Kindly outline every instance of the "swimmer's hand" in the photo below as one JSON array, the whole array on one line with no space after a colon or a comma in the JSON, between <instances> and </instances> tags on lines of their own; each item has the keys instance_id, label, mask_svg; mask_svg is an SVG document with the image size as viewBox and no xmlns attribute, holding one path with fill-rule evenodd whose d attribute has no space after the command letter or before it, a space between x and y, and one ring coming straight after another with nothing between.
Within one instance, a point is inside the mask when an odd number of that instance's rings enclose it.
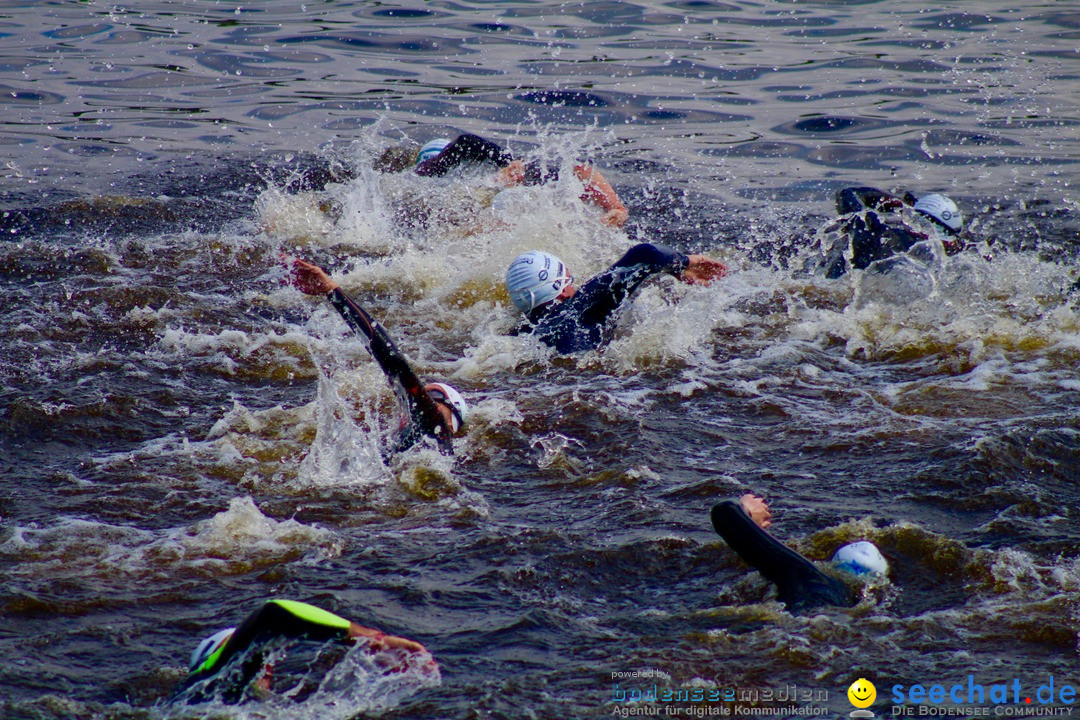
<instances>
[{"instance_id":1,"label":"swimmer's hand","mask_svg":"<svg viewBox=\"0 0 1080 720\"><path fill-rule=\"evenodd\" d=\"M728 272L727 266L720 262L702 255L690 255L688 266L679 277L681 281L691 284L708 286L713 280L725 277Z\"/></svg>"},{"instance_id":2,"label":"swimmer's hand","mask_svg":"<svg viewBox=\"0 0 1080 720\"><path fill-rule=\"evenodd\" d=\"M426 648L419 643L405 638L389 635L377 630L361 626L356 623L351 623L347 635L349 639L364 638L370 640L370 648L374 651L378 651L390 649L399 649L413 653L427 652Z\"/></svg>"},{"instance_id":3,"label":"swimmer's hand","mask_svg":"<svg viewBox=\"0 0 1080 720\"><path fill-rule=\"evenodd\" d=\"M361 626L354 622L352 622L346 636L351 639L365 638L370 642L369 650L374 653L396 650L403 651L406 655L419 654L430 654L428 650L420 643L401 637L389 635L377 630ZM438 665L432 657L421 669L421 672L430 673L438 670ZM400 663L393 668L399 671L405 671L409 667L407 659L402 658Z\"/></svg>"},{"instance_id":4,"label":"swimmer's hand","mask_svg":"<svg viewBox=\"0 0 1080 720\"><path fill-rule=\"evenodd\" d=\"M744 510L757 525L763 529L767 529L771 524L771 512L765 500L748 492L740 498L740 504Z\"/></svg>"},{"instance_id":5,"label":"swimmer's hand","mask_svg":"<svg viewBox=\"0 0 1080 720\"><path fill-rule=\"evenodd\" d=\"M293 258L289 282L296 288L308 295L325 295L340 287L320 267L299 258Z\"/></svg>"},{"instance_id":6,"label":"swimmer's hand","mask_svg":"<svg viewBox=\"0 0 1080 720\"><path fill-rule=\"evenodd\" d=\"M507 165L501 168L496 175L496 179L497 183L504 187L516 187L524 184L525 178L525 163L520 160L513 160Z\"/></svg>"},{"instance_id":7,"label":"swimmer's hand","mask_svg":"<svg viewBox=\"0 0 1080 720\"><path fill-rule=\"evenodd\" d=\"M628 210L624 207L619 208L614 208L604 213L600 218L601 223L612 227L619 228L623 227L626 223L628 219Z\"/></svg>"}]
</instances>

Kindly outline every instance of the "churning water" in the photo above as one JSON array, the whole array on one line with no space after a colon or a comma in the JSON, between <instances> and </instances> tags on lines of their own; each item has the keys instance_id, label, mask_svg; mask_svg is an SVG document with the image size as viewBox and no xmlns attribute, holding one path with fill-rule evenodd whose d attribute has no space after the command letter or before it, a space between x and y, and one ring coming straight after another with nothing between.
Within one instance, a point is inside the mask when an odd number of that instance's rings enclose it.
<instances>
[{"instance_id":1,"label":"churning water","mask_svg":"<svg viewBox=\"0 0 1080 720\"><path fill-rule=\"evenodd\" d=\"M443 668L440 686L404 679L355 684L316 707L216 709L221 716L316 718L372 713L395 718L608 717L628 688L825 690L830 713L847 715L846 687L861 676L878 683L880 714L893 683L1076 681L1080 568L1080 316L1075 295L1080 167L1080 13L1071 1L900 3L860 0L725 2L137 2L5 2L0 10L0 284L0 618L0 713L10 718L159 718L196 642L275 596L304 600L427 645ZM583 280L644 239L723 259L733 273L707 289L662 279L643 290L607 349L561 359L510 331L518 321L501 285L508 260L533 246L558 253ZM801 271L833 213L832 193L850 184L949 194L962 205L979 249L889 280L857 272L833 281ZM710 529L710 505L750 490L771 498L776 534L819 561L848 539L872 538L892 562L890 581L866 588L858 608L792 616ZM379 455L394 427L394 397L363 346L328 305L285 286L281 252L319 261L391 331L422 377L448 379L469 396L473 419L454 459L420 447L384 465ZM632 212L626 231L609 230L578 202L572 178L524 192L497 209L486 177L444 181L375 173L370 163L385 147L468 131L554 159L591 156Z\"/></svg>"}]
</instances>

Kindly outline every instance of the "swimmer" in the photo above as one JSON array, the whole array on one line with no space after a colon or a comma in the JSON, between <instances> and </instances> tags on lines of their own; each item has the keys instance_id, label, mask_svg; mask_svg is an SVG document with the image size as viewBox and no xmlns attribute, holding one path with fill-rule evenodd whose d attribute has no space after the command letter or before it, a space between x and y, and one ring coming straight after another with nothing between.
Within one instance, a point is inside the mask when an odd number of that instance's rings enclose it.
<instances>
[{"instance_id":1,"label":"swimmer","mask_svg":"<svg viewBox=\"0 0 1080 720\"><path fill-rule=\"evenodd\" d=\"M436 139L423 146L418 156L415 171L417 175L440 177L461 166L469 164L491 163L500 168L495 180L505 188L527 185L537 185L558 179L558 168L546 168L536 161L527 163L514 157L511 153L493 142L472 134L463 134L450 141L443 139ZM584 184L584 191L581 196L582 201L599 207L604 213L599 220L603 223L615 227L622 227L628 219L628 211L613 188L599 170L588 164L580 163L573 167L574 175Z\"/></svg>"},{"instance_id":2,"label":"swimmer","mask_svg":"<svg viewBox=\"0 0 1080 720\"><path fill-rule=\"evenodd\" d=\"M303 602L275 599L267 602L247 617L238 627L224 629L205 639L196 647L191 656L188 675L175 690L169 701L192 704L218 698L227 703L236 703L255 697L263 697L272 690L273 669L266 658L271 642L282 638L303 639L325 642L335 641L344 645L364 644L368 653L379 656L376 660L387 672L403 672L414 666L427 675L437 673L438 666L423 645L411 640L386 634L360 625Z\"/></svg>"},{"instance_id":3,"label":"swimmer","mask_svg":"<svg viewBox=\"0 0 1080 720\"><path fill-rule=\"evenodd\" d=\"M434 438L443 454L453 454L452 438L463 433L468 411L465 401L457 390L445 383L423 384L413 371L384 328L350 297L320 267L295 257L292 261L291 284L308 295L325 295L351 328L362 333L368 340L370 352L383 371L391 385L403 400L408 410L407 417L403 419L402 431L392 452L401 452L409 448L424 436Z\"/></svg>"},{"instance_id":4,"label":"swimmer","mask_svg":"<svg viewBox=\"0 0 1080 720\"><path fill-rule=\"evenodd\" d=\"M517 257L510 265L506 274L506 287L515 306L526 316L527 324L517 331L531 333L547 345L564 354L596 349L608 341L620 310L645 281L658 274L667 273L688 284L708 285L711 281L725 276L728 270L724 264L701 255L686 255L664 246L644 243L633 247L611 267L588 281L578 289L568 269L558 257L542 251L529 251Z\"/></svg>"},{"instance_id":5,"label":"swimmer","mask_svg":"<svg viewBox=\"0 0 1080 720\"><path fill-rule=\"evenodd\" d=\"M842 237L830 250L822 265L826 278L837 278L848 272L849 264L858 269L865 269L875 262L907 251L920 242L936 238L941 241L947 255L955 255L967 247L961 236L963 228L963 216L956 204L950 199L941 194L929 194L917 197L909 192L902 197L869 187L853 187L840 190L836 195L837 212L841 215L839 230ZM908 206L916 218L902 218L902 212ZM915 228L910 220L921 217L924 221Z\"/></svg>"},{"instance_id":6,"label":"swimmer","mask_svg":"<svg viewBox=\"0 0 1080 720\"><path fill-rule=\"evenodd\" d=\"M858 603L859 597L849 586L839 579L823 572L812 562L782 543L765 530L771 525L771 512L764 499L747 493L739 501L727 500L717 504L711 509L711 520L715 530L739 556L777 586L779 599L791 611L803 611L826 605L852 607ZM888 570L887 562L875 546L866 540L842 546L833 556L832 563L839 570L858 575L885 576Z\"/></svg>"}]
</instances>

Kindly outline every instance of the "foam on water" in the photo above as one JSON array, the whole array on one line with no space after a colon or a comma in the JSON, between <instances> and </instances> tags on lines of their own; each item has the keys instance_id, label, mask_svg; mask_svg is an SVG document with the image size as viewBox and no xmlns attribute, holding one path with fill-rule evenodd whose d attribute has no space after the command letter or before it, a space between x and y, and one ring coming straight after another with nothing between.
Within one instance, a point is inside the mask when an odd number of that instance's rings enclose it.
<instances>
[{"instance_id":1,"label":"foam on water","mask_svg":"<svg viewBox=\"0 0 1080 720\"><path fill-rule=\"evenodd\" d=\"M91 588L121 579L139 582L170 575L177 577L230 575L248 572L253 567L271 567L279 563L293 561L317 562L341 553L340 540L329 530L303 524L291 519L278 521L263 515L249 496L229 500L228 508L189 527L154 531L71 518L60 519L50 525L16 526L0 546L0 557L13 564L8 580L30 589L55 583L76 581Z\"/></svg>"}]
</instances>

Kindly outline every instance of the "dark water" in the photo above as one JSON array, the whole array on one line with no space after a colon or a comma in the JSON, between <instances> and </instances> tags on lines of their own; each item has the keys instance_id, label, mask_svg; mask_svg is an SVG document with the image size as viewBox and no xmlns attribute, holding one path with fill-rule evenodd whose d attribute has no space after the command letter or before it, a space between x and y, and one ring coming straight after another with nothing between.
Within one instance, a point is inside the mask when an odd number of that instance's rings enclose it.
<instances>
[{"instance_id":1,"label":"dark water","mask_svg":"<svg viewBox=\"0 0 1080 720\"><path fill-rule=\"evenodd\" d=\"M569 718L611 716L615 688L776 690L792 686L829 695L813 705L847 716L846 687L862 676L878 685L877 715L889 715L891 686L958 682L1078 685L1080 318L1075 294L1080 133L1080 15L1072 3L699 2L641 3L285 3L6 3L0 10L0 193L0 348L0 715L15 718L158 718L198 639L239 620L268 596L294 597L426 644L443 667L438 687L364 686L343 693L335 706L217 708L215 717ZM559 253L583 279L644 238L723 258L735 272L711 289L658 282L640 294L617 339L604 351L562 360L507 332L516 323L500 283L507 262L532 246ZM789 251L828 223L834 190L852 184L948 193L964 207L973 240L993 244L994 261L961 254L920 277L931 293L914 296L859 272L835 282L804 275ZM324 265L386 325L424 377L448 378L469 396L474 418L454 460L420 449L385 467L377 458L393 427L393 397L362 346L331 309L284 287L279 252L307 255ZM469 131L557 158L591 155L631 208L625 233L601 227L565 181L519 197L512 223L497 220L484 179L448 183L372 173L370 161L386 145ZM858 608L793 617L710 530L710 505L751 489L771 498L777 534L816 560L850 539L872 538L891 561L890 582L866 588ZM433 219L425 229L405 221L419 203ZM635 670L654 678L613 680Z\"/></svg>"}]
</instances>

